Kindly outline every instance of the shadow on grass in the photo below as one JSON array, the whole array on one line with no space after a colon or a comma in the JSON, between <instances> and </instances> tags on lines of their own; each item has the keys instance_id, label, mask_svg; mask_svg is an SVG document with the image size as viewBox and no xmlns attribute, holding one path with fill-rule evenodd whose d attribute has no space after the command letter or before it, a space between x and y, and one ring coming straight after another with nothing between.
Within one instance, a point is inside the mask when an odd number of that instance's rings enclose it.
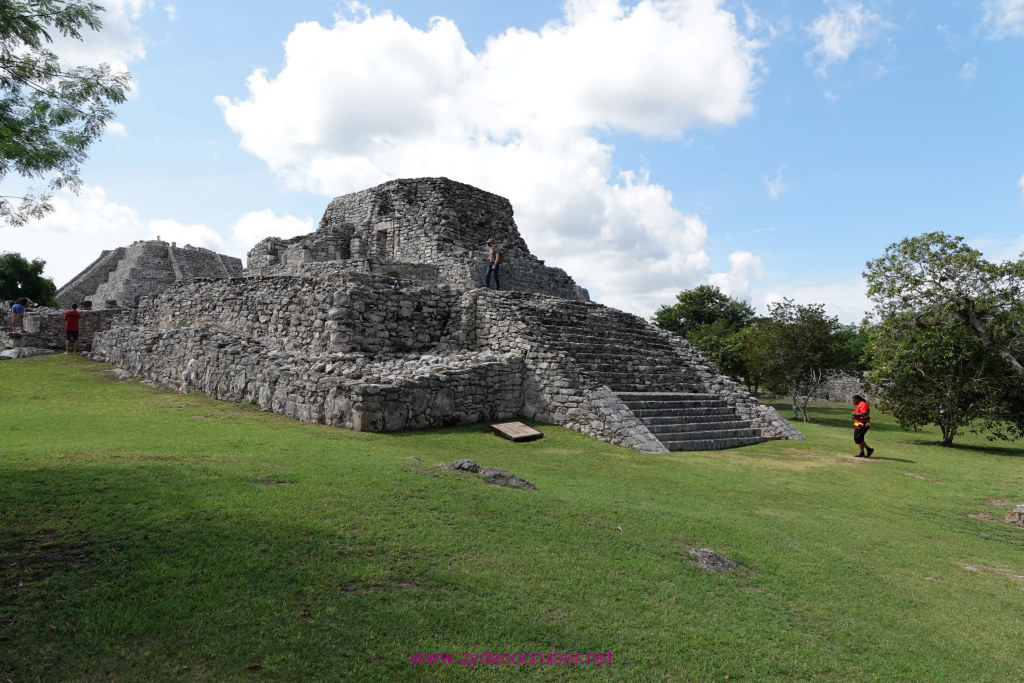
<instances>
[{"instance_id":1,"label":"shadow on grass","mask_svg":"<svg viewBox=\"0 0 1024 683\"><path fill-rule=\"evenodd\" d=\"M1024 457L1024 447L1000 446L992 446L954 443L953 445L944 447L951 452L961 451L967 453L980 453L1000 456L1005 457ZM937 446L942 447L941 442L936 440L918 439L910 442L915 445L936 447Z\"/></svg>"},{"instance_id":2,"label":"shadow on grass","mask_svg":"<svg viewBox=\"0 0 1024 683\"><path fill-rule=\"evenodd\" d=\"M913 460L884 456L880 456L876 454L869 459L873 460L888 461L900 462L905 463L916 464L917 461Z\"/></svg>"},{"instance_id":3,"label":"shadow on grass","mask_svg":"<svg viewBox=\"0 0 1024 683\"><path fill-rule=\"evenodd\" d=\"M235 679L254 667L287 680L337 679L390 680L405 653L438 639L433 630L443 630L445 642L476 642L482 624L472 618L484 601L509 606L495 611L497 636L533 632L541 642L573 642L582 636L577 628L557 623L536 624L530 611L518 609L512 592L481 593L453 567L451 530L432 538L416 523L398 516L379 529L379 517L364 512L382 505L357 485L343 493L350 514L334 524L292 513L301 503L303 485L268 487L265 480L233 476L211 479L189 476L170 464L140 464L134 467L57 467L5 472L0 494L0 680L34 678L42 665L52 680L159 677L160 672L190 670L210 680ZM362 644L372 632L377 650L392 653L391 658L369 658ZM306 493L318 501L326 493L321 485Z\"/></svg>"}]
</instances>

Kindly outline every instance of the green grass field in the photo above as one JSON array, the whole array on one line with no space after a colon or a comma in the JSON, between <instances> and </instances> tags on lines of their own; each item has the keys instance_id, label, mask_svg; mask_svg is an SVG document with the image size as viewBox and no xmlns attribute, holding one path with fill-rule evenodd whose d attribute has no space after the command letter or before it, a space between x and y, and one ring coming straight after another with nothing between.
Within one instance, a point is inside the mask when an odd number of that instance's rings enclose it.
<instances>
[{"instance_id":1,"label":"green grass field","mask_svg":"<svg viewBox=\"0 0 1024 683\"><path fill-rule=\"evenodd\" d=\"M70 355L0 362L0 680L512 680L898 680L1019 681L1023 679L1024 529L1001 522L1006 511L1024 501L1024 449L965 436L954 449L940 448L936 431L905 432L877 413L868 440L878 450L872 460L855 459L848 405L815 405L805 442L774 442L732 451L643 455L547 425L540 441L516 445L491 435L486 425L394 435L355 433L291 421L253 408L116 381L108 367ZM611 664L412 664L410 653L611 653ZM459 458L507 468L540 487L532 493L488 485L474 475L437 470L434 464ZM740 563L732 572L713 574L694 566L687 551L706 546Z\"/></svg>"}]
</instances>

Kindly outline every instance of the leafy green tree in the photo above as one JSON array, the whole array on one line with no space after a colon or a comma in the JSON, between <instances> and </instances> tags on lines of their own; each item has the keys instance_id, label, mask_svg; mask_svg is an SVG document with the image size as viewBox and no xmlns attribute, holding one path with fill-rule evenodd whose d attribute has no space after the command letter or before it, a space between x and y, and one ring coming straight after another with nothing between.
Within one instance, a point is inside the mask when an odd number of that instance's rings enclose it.
<instances>
[{"instance_id":1,"label":"leafy green tree","mask_svg":"<svg viewBox=\"0 0 1024 683\"><path fill-rule=\"evenodd\" d=\"M14 300L21 297L27 297L39 304L45 306L57 306L56 295L56 288L52 279L43 277L42 273L45 262L37 258L30 262L17 253L5 252L0 255L0 299L9 300Z\"/></svg>"},{"instance_id":2,"label":"leafy green tree","mask_svg":"<svg viewBox=\"0 0 1024 683\"><path fill-rule=\"evenodd\" d=\"M957 432L965 427L988 433L991 438L1016 438L1024 434L1024 259L996 264L983 259L981 253L965 244L963 238L933 231L889 245L884 256L868 262L865 274L879 321L871 333L869 352L875 370L868 376L879 395L905 427L936 423L942 429L944 446L951 444Z\"/></svg>"},{"instance_id":3,"label":"leafy green tree","mask_svg":"<svg viewBox=\"0 0 1024 683\"><path fill-rule=\"evenodd\" d=\"M1024 398L1019 379L998 356L963 326L919 326L915 312L892 315L871 329L868 347L872 369L867 375L869 389L877 399L879 407L893 414L901 426L915 429L928 424L935 424L941 429L943 446L950 446L958 432L968 427L973 431L984 431L994 438L1012 438L1024 434Z\"/></svg>"},{"instance_id":4,"label":"leafy green tree","mask_svg":"<svg viewBox=\"0 0 1024 683\"><path fill-rule=\"evenodd\" d=\"M860 374L869 368L866 348L869 336L867 332L854 325L841 325L835 333L838 339L839 368L846 372L854 374Z\"/></svg>"},{"instance_id":5,"label":"leafy green tree","mask_svg":"<svg viewBox=\"0 0 1024 683\"><path fill-rule=\"evenodd\" d=\"M836 334L840 327L838 318L825 315L823 304L797 305L789 299L769 305L769 316L757 322L746 337L743 351L747 366L773 392L791 395L794 419L799 418L798 409L802 412L803 422L808 422L807 404L831 371L842 367L841 338Z\"/></svg>"},{"instance_id":6,"label":"leafy green tree","mask_svg":"<svg viewBox=\"0 0 1024 683\"><path fill-rule=\"evenodd\" d=\"M743 378L749 388L756 391L756 381L748 370L742 353L743 339L742 331L751 324L755 316L755 310L747 303L724 294L716 286L702 285L694 289L681 292L677 295L677 304L659 307L651 321L659 328L674 332L683 336L699 350L722 372L735 378Z\"/></svg>"},{"instance_id":7,"label":"leafy green tree","mask_svg":"<svg viewBox=\"0 0 1024 683\"><path fill-rule=\"evenodd\" d=\"M677 303L671 306L663 305L655 313L651 321L659 328L673 332L685 337L705 326L721 321L730 331L734 332L749 325L755 317L755 310L747 303L733 298L721 292L717 286L701 285L694 289L682 291L677 296Z\"/></svg>"},{"instance_id":8,"label":"leafy green tree","mask_svg":"<svg viewBox=\"0 0 1024 683\"><path fill-rule=\"evenodd\" d=\"M996 353L1011 370L1024 380L1024 258L995 264L983 259L981 253L965 244L962 237L953 237L941 232L930 232L889 245L883 257L868 262L864 275L869 285L868 294L876 303L876 312L882 320L897 317L906 323L906 316L917 328L940 327L947 328L960 327L970 332L988 349Z\"/></svg>"},{"instance_id":9,"label":"leafy green tree","mask_svg":"<svg viewBox=\"0 0 1024 683\"><path fill-rule=\"evenodd\" d=\"M96 3L61 0L0 0L0 184L12 171L28 179L49 179L43 192L31 190L18 196L0 195L0 220L13 225L21 225L50 211L52 191L66 188L77 191L81 185L79 165L86 159L86 150L98 139L113 116L112 106L124 101L130 80L129 74L112 72L107 63L96 66L69 66L61 63L58 56L47 48L53 33L80 40L84 29L98 31L102 25L98 17L103 8Z\"/></svg>"}]
</instances>

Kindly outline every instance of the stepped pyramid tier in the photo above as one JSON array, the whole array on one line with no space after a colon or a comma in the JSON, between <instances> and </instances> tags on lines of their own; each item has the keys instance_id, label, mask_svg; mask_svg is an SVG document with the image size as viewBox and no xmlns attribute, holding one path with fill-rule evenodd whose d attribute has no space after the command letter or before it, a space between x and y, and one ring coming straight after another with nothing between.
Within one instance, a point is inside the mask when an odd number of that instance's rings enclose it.
<instances>
[{"instance_id":1,"label":"stepped pyramid tier","mask_svg":"<svg viewBox=\"0 0 1024 683\"><path fill-rule=\"evenodd\" d=\"M84 309L99 310L103 309L133 307L140 297L159 295L171 284L180 280L198 277L215 278L241 277L244 271L240 259L189 245L180 248L175 244L157 240L135 241L131 246L103 251L97 259L56 293L59 304L64 309L77 302Z\"/></svg>"},{"instance_id":2,"label":"stepped pyramid tier","mask_svg":"<svg viewBox=\"0 0 1024 683\"><path fill-rule=\"evenodd\" d=\"M461 290L484 286L486 243L493 238L504 254L505 261L499 272L502 290L533 292L588 302L590 295L562 270L550 266L531 254L514 221L512 204L503 197L444 178L392 180L376 187L335 198L327 208L316 232L287 240L271 237L259 242L248 254L247 263L249 275L303 274L308 264L331 262L342 268L388 273L393 269L435 284L448 284Z\"/></svg>"},{"instance_id":3,"label":"stepped pyramid tier","mask_svg":"<svg viewBox=\"0 0 1024 683\"><path fill-rule=\"evenodd\" d=\"M694 347L677 335L657 329L639 317L594 303L563 271L546 266L530 254L515 225L507 200L445 178L395 181L332 200L316 233L289 240L266 239L251 250L245 278L212 277L173 281L158 295L144 296L94 341L94 356L181 392L198 391L222 400L247 402L297 419L357 430L388 432L521 417L562 425L602 440L648 452L728 448L773 439L804 438L772 408L762 405L741 386L720 374ZM500 242L508 255L509 276L502 275L502 292L480 287L482 248L490 237Z\"/></svg>"}]
</instances>

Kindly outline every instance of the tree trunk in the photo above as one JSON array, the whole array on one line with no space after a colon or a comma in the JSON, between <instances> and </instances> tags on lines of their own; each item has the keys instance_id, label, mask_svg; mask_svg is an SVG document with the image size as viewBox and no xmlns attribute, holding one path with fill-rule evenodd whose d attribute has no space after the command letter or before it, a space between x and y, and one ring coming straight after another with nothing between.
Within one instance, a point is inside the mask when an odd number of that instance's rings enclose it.
<instances>
[{"instance_id":1,"label":"tree trunk","mask_svg":"<svg viewBox=\"0 0 1024 683\"><path fill-rule=\"evenodd\" d=\"M952 446L954 438L957 432L957 426L949 426L944 424L940 425L942 432L942 440L941 445L945 447Z\"/></svg>"}]
</instances>

